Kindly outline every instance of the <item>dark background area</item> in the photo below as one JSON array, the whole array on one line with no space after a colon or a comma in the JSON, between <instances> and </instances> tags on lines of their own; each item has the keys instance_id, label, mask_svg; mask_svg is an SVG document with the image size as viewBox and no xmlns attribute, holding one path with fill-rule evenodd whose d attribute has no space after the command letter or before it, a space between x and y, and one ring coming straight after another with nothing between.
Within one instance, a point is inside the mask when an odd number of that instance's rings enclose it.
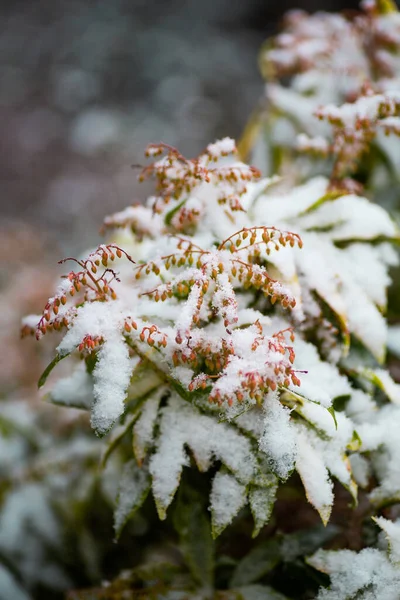
<instances>
[{"instance_id":1,"label":"dark background area","mask_svg":"<svg viewBox=\"0 0 400 600\"><path fill-rule=\"evenodd\" d=\"M11 0L2 3L0 17L0 115L2 135L0 145L0 206L2 226L9 232L27 225L46 242L54 258L66 252L85 249L96 241L103 216L145 197L148 190L138 187L131 164L141 162L147 142L162 140L176 146L186 155L197 155L210 141L223 136L239 137L249 115L263 92L263 84L257 68L257 55L261 43L278 29L280 20L287 9L300 8L310 11L356 8L357 2L304 0L295 4L289 1L245 0Z\"/></svg>"}]
</instances>

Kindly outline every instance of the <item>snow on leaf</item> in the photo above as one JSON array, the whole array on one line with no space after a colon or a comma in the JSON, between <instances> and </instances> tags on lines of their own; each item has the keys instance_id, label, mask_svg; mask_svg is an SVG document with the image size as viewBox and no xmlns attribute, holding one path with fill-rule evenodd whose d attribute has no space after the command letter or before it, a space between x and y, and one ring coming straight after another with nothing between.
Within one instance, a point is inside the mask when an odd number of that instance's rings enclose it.
<instances>
[{"instance_id":1,"label":"snow on leaf","mask_svg":"<svg viewBox=\"0 0 400 600\"><path fill-rule=\"evenodd\" d=\"M210 496L210 507L212 518L212 534L214 538L218 537L222 532L231 522L245 504L247 500L246 495L246 487L240 483L234 476L226 472L219 471L215 476L212 484L212 488Z\"/></svg>"},{"instance_id":2,"label":"snow on leaf","mask_svg":"<svg viewBox=\"0 0 400 600\"><path fill-rule=\"evenodd\" d=\"M337 315L345 334L354 333L380 362L384 357L387 332L386 323L379 309L386 308L386 290L390 281L388 274L389 267L396 263L396 257L387 244L369 245L365 246L365 242L387 238L392 239L398 236L397 228L386 212L380 207L359 196L351 195L331 198L309 212L303 212L325 194L327 189L327 181L322 178L317 178L290 191L276 195L267 192L252 205L251 216L261 224L268 218L280 227L294 231L300 235L303 241L303 249L294 248L287 253L293 256L296 276L287 267L282 253L272 259L273 264L279 269L284 282L304 298L301 307L308 311L310 291L316 292ZM347 246L342 248L335 245L345 241ZM314 202L307 202L311 196ZM314 190L319 194L310 194ZM364 241L364 247L359 241Z\"/></svg>"},{"instance_id":3,"label":"snow on leaf","mask_svg":"<svg viewBox=\"0 0 400 600\"><path fill-rule=\"evenodd\" d=\"M375 507L384 506L389 503L398 502L400 498L398 481L399 482L398 442L399 438L398 434L400 425L400 408L396 405L388 405L365 414L357 426L357 431L362 441L361 452L369 453L373 470L380 484L370 492L369 498Z\"/></svg>"},{"instance_id":4,"label":"snow on leaf","mask_svg":"<svg viewBox=\"0 0 400 600\"><path fill-rule=\"evenodd\" d=\"M87 337L103 340L97 352L97 361L92 374L94 384L93 388L94 400L91 422L97 434L104 435L124 412L124 403L133 369L138 362L130 358L129 349L120 331L123 320L123 306L116 301L88 303L78 308L74 321L58 348L60 354L71 352Z\"/></svg>"},{"instance_id":5,"label":"snow on leaf","mask_svg":"<svg viewBox=\"0 0 400 600\"><path fill-rule=\"evenodd\" d=\"M53 403L61 405L90 410L93 400L93 382L89 373L87 372L85 363L79 363L73 372L69 377L63 378L57 381L53 387L50 395Z\"/></svg>"},{"instance_id":6,"label":"snow on leaf","mask_svg":"<svg viewBox=\"0 0 400 600\"><path fill-rule=\"evenodd\" d=\"M275 503L278 485L277 483L269 487L251 487L249 491L249 503L254 521L254 528L252 536L253 538L258 535L262 527L268 523Z\"/></svg>"},{"instance_id":7,"label":"snow on leaf","mask_svg":"<svg viewBox=\"0 0 400 600\"><path fill-rule=\"evenodd\" d=\"M379 361L383 360L384 356L387 332L385 319L365 290L357 282L353 274L353 265L351 259L341 250L333 246L326 237L316 233L304 235L304 251L299 259L298 266L303 276L302 280L304 284L315 290L346 324L350 332L360 339L364 344ZM376 281L374 285L385 291L388 282L386 273L383 281Z\"/></svg>"},{"instance_id":8,"label":"snow on leaf","mask_svg":"<svg viewBox=\"0 0 400 600\"><path fill-rule=\"evenodd\" d=\"M316 509L319 513L324 524L328 523L334 499L333 492L333 486L329 476L328 470L323 459L309 441L306 431L301 431L298 436L297 443L298 449L296 463L296 469L299 474L305 489L306 495L308 500Z\"/></svg>"},{"instance_id":9,"label":"snow on leaf","mask_svg":"<svg viewBox=\"0 0 400 600\"><path fill-rule=\"evenodd\" d=\"M377 369L373 370L368 368L359 370L359 374L364 377L384 392L391 401L395 404L400 404L400 384L395 383L387 371L383 369Z\"/></svg>"},{"instance_id":10,"label":"snow on leaf","mask_svg":"<svg viewBox=\"0 0 400 600\"><path fill-rule=\"evenodd\" d=\"M259 442L260 449L267 455L272 470L282 479L286 479L294 468L297 454L296 432L290 420L290 410L281 404L276 394L269 394L265 403L265 409L264 431Z\"/></svg>"},{"instance_id":11,"label":"snow on leaf","mask_svg":"<svg viewBox=\"0 0 400 600\"><path fill-rule=\"evenodd\" d=\"M351 387L347 379L341 375L337 367L321 359L316 348L313 344L306 342L299 337L294 341L295 361L295 369L301 371L306 371L303 373L299 372L297 377L301 380L300 394L311 401L316 402L327 408L331 406L334 398L340 396L349 394L351 391ZM290 391L295 391L292 386Z\"/></svg>"},{"instance_id":12,"label":"snow on leaf","mask_svg":"<svg viewBox=\"0 0 400 600\"><path fill-rule=\"evenodd\" d=\"M189 464L188 457L185 447L190 448L199 470L205 471L210 467L214 459L220 460L239 480L245 484L249 483L255 472L256 464L250 441L229 424L219 423L214 417L201 414L198 410L176 396L171 396L166 407L161 410L160 436L156 443L157 450L150 460L150 472L152 476L152 488L159 515L162 519L166 517L166 511L172 500L179 483L183 467Z\"/></svg>"},{"instance_id":13,"label":"snow on leaf","mask_svg":"<svg viewBox=\"0 0 400 600\"><path fill-rule=\"evenodd\" d=\"M358 553L349 550L329 551L320 550L307 560L308 564L321 571L330 575L331 583L329 589L320 589L317 600L354 600L358 598L386 600L397 600L400 583L400 570L391 563L384 552L371 548L366 548Z\"/></svg>"},{"instance_id":14,"label":"snow on leaf","mask_svg":"<svg viewBox=\"0 0 400 600\"><path fill-rule=\"evenodd\" d=\"M372 240L382 237L391 239L398 236L397 227L388 214L383 208L370 202L365 198L353 195L346 195L320 205L316 210L300 217L299 226L301 230L325 229L329 228L328 237L336 242L350 240Z\"/></svg>"},{"instance_id":15,"label":"snow on leaf","mask_svg":"<svg viewBox=\"0 0 400 600\"><path fill-rule=\"evenodd\" d=\"M151 486L151 481L147 466L138 467L136 461L130 460L124 466L122 475L119 486L117 501L114 517L114 527L117 538L118 537L127 521L143 503L147 496Z\"/></svg>"},{"instance_id":16,"label":"snow on leaf","mask_svg":"<svg viewBox=\"0 0 400 600\"><path fill-rule=\"evenodd\" d=\"M103 344L98 352L98 359L93 374L94 385L93 390L95 401L93 406L91 419L92 425L99 435L103 435L108 432L117 419L123 414L125 405L124 404L132 372L134 365L129 356L129 350L127 345L118 333L114 336L110 336Z\"/></svg>"},{"instance_id":17,"label":"snow on leaf","mask_svg":"<svg viewBox=\"0 0 400 600\"><path fill-rule=\"evenodd\" d=\"M400 566L400 521L393 522L383 517L373 517L373 519L377 524L385 533L386 537L388 541L389 548L388 552L391 562L397 566Z\"/></svg>"},{"instance_id":18,"label":"snow on leaf","mask_svg":"<svg viewBox=\"0 0 400 600\"><path fill-rule=\"evenodd\" d=\"M160 386L156 391L151 393L142 406L141 413L133 428L133 446L135 457L139 464L143 461L153 441L153 434L156 421L158 414L159 405L162 398L166 391L166 386Z\"/></svg>"}]
</instances>

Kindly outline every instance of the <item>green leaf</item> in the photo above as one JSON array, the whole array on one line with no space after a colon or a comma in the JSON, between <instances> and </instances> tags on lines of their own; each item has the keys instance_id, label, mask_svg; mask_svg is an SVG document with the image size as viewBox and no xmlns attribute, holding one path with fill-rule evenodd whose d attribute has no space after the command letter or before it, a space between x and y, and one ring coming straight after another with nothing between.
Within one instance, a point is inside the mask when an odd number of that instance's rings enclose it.
<instances>
[{"instance_id":1,"label":"green leaf","mask_svg":"<svg viewBox=\"0 0 400 600\"><path fill-rule=\"evenodd\" d=\"M290 562L313 553L326 543L335 537L339 533L339 528L330 524L326 526L320 525L309 529L301 530L291 534L285 535L282 540L281 549L283 560L286 562Z\"/></svg>"},{"instance_id":2,"label":"green leaf","mask_svg":"<svg viewBox=\"0 0 400 600\"><path fill-rule=\"evenodd\" d=\"M348 449L352 451L359 451L362 445L362 441L357 431L355 429L351 440L347 446Z\"/></svg>"},{"instance_id":3,"label":"green leaf","mask_svg":"<svg viewBox=\"0 0 400 600\"><path fill-rule=\"evenodd\" d=\"M166 214L165 219L165 223L166 225L170 225L174 216L187 201L187 198L186 198L183 200L176 206Z\"/></svg>"},{"instance_id":4,"label":"green leaf","mask_svg":"<svg viewBox=\"0 0 400 600\"><path fill-rule=\"evenodd\" d=\"M211 504L212 526L212 535L214 539L219 536L222 532L232 521L246 503L246 488L231 474L222 470L215 475L210 496Z\"/></svg>"},{"instance_id":5,"label":"green leaf","mask_svg":"<svg viewBox=\"0 0 400 600\"><path fill-rule=\"evenodd\" d=\"M116 508L114 514L114 526L117 539L123 528L127 522L144 502L150 490L151 484L151 478L146 464L139 468L134 460L130 460L124 467L122 477L119 486Z\"/></svg>"},{"instance_id":6,"label":"green leaf","mask_svg":"<svg viewBox=\"0 0 400 600\"><path fill-rule=\"evenodd\" d=\"M360 376L370 382L375 386L382 390L391 401L395 404L400 404L400 385L394 382L394 381L386 370L382 369L375 369L366 368L362 369L358 369L357 371Z\"/></svg>"},{"instance_id":7,"label":"green leaf","mask_svg":"<svg viewBox=\"0 0 400 600\"><path fill-rule=\"evenodd\" d=\"M38 384L38 388L40 389L45 384L47 379L49 375L58 363L65 358L70 355L70 353L67 353L63 354L57 354L51 362L46 368L43 372L39 379Z\"/></svg>"},{"instance_id":8,"label":"green leaf","mask_svg":"<svg viewBox=\"0 0 400 600\"><path fill-rule=\"evenodd\" d=\"M260 579L270 571L275 568L282 559L281 550L281 542L274 537L258 545L245 556L238 564L234 572L230 583L231 587L238 587L250 584Z\"/></svg>"},{"instance_id":9,"label":"green leaf","mask_svg":"<svg viewBox=\"0 0 400 600\"><path fill-rule=\"evenodd\" d=\"M335 425L335 429L337 430L338 426L336 417L335 410L333 406L327 408L328 411L331 415L334 421Z\"/></svg>"},{"instance_id":10,"label":"green leaf","mask_svg":"<svg viewBox=\"0 0 400 600\"><path fill-rule=\"evenodd\" d=\"M158 412L161 399L166 393L168 389L166 386L160 386L159 388L151 392L146 397L145 402L141 403L140 415L133 428L133 452L138 464L142 463L153 443L154 430L158 416Z\"/></svg>"},{"instance_id":11,"label":"green leaf","mask_svg":"<svg viewBox=\"0 0 400 600\"><path fill-rule=\"evenodd\" d=\"M254 521L254 528L252 536L254 538L258 535L262 527L269 521L274 505L276 499L276 495L278 487L278 483L277 482L269 487L252 487L249 492L249 502Z\"/></svg>"},{"instance_id":12,"label":"green leaf","mask_svg":"<svg viewBox=\"0 0 400 600\"><path fill-rule=\"evenodd\" d=\"M305 210L298 215L302 216L312 212L327 202L333 201L342 196L346 195L346 192L340 191L330 191L325 194Z\"/></svg>"},{"instance_id":13,"label":"green leaf","mask_svg":"<svg viewBox=\"0 0 400 600\"><path fill-rule=\"evenodd\" d=\"M174 525L179 535L180 541L180 548L193 577L197 583L208 589L212 589L213 583L214 559L215 550L211 532L210 521L201 494L196 490L184 484L180 489L173 519Z\"/></svg>"},{"instance_id":14,"label":"green leaf","mask_svg":"<svg viewBox=\"0 0 400 600\"><path fill-rule=\"evenodd\" d=\"M280 537L276 536L258 545L245 556L238 564L231 580L231 587L237 587L246 586L260 579L277 566L281 561L292 562L299 558L310 554L314 552L324 544L332 539L338 533L339 529L331 524L326 527L320 525L313 528L286 535Z\"/></svg>"}]
</instances>

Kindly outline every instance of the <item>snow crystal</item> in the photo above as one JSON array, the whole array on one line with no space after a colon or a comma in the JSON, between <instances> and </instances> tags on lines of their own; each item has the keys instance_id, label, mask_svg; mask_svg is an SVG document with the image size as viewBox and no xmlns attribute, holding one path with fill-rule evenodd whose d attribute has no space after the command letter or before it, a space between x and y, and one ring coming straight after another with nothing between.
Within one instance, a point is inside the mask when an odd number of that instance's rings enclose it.
<instances>
[{"instance_id":1,"label":"snow crystal","mask_svg":"<svg viewBox=\"0 0 400 600\"><path fill-rule=\"evenodd\" d=\"M189 295L184 305L180 307L179 316L178 320L176 324L176 328L178 332L186 333L192 328L193 318L196 313L198 308L198 304L201 298L201 290L202 282L196 282L192 287L190 291Z\"/></svg>"},{"instance_id":2,"label":"snow crystal","mask_svg":"<svg viewBox=\"0 0 400 600\"><path fill-rule=\"evenodd\" d=\"M361 455L353 453L355 454L351 454L349 458L351 466L353 477L356 482L360 486L364 488L368 486L369 481L371 473L370 465L367 459Z\"/></svg>"}]
</instances>

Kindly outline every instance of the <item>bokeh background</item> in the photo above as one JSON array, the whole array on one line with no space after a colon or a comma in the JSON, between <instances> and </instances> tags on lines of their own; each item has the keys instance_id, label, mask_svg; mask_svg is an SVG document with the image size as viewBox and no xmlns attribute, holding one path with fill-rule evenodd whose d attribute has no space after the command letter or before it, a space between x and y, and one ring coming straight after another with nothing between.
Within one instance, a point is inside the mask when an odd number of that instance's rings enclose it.
<instances>
[{"instance_id":1,"label":"bokeh background","mask_svg":"<svg viewBox=\"0 0 400 600\"><path fill-rule=\"evenodd\" d=\"M143 198L147 190L138 187L131 164L142 162L144 148L148 142L161 140L176 146L186 155L196 155L211 141L220 136L239 136L249 114L262 95L263 85L257 66L258 49L265 38L275 31L284 12L289 9L334 10L357 7L355 0L304 0L300 2L257 0L2 0L0 19L0 117L2 134L0 144L0 203L2 228L10 231L28 224L54 256L85 249L96 241L103 216Z\"/></svg>"}]
</instances>

